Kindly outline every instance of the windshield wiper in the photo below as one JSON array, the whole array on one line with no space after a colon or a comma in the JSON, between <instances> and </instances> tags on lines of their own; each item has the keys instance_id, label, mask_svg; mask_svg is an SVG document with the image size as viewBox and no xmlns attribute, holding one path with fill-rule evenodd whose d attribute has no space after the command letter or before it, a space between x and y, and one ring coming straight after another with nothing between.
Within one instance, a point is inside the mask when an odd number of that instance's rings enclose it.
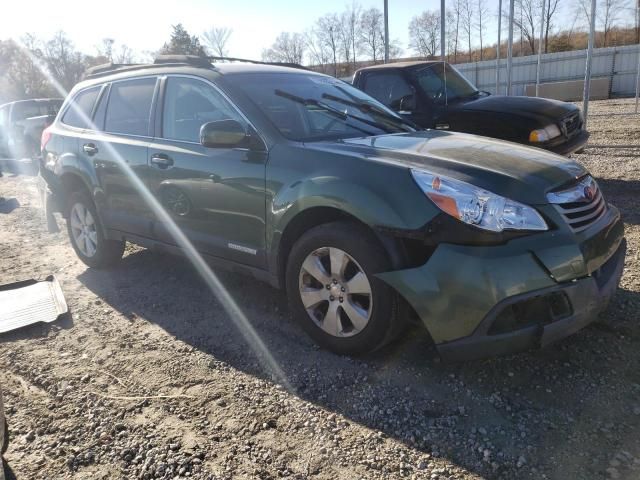
<instances>
[{"instance_id":1,"label":"windshield wiper","mask_svg":"<svg viewBox=\"0 0 640 480\"><path fill-rule=\"evenodd\" d=\"M280 90L276 89L275 94L282 97L304 105L313 105L323 109L332 114L346 120L346 119L350 118L385 131L390 132L389 128L385 125L378 122L361 117L338 109L326 104L325 103L313 98L305 98ZM363 129L351 124L352 127L370 135L375 135L375 132L373 132Z\"/></svg>"},{"instance_id":2,"label":"windshield wiper","mask_svg":"<svg viewBox=\"0 0 640 480\"><path fill-rule=\"evenodd\" d=\"M356 108L363 112L376 115L385 119L397 125L405 125L416 131L417 127L413 123L401 117L398 117L385 111L373 104L366 102L361 102L344 99L327 93L323 93L322 98L323 98ZM343 91L340 87L336 87L340 90Z\"/></svg>"}]
</instances>

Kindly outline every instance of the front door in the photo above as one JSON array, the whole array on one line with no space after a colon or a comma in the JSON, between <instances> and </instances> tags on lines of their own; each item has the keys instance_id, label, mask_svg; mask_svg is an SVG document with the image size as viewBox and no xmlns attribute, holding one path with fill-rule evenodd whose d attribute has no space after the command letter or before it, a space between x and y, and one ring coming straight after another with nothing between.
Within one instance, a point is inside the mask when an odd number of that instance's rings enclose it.
<instances>
[{"instance_id":1,"label":"front door","mask_svg":"<svg viewBox=\"0 0 640 480\"><path fill-rule=\"evenodd\" d=\"M201 145L199 135L201 126L207 122L228 119L236 120L248 129L248 122L222 93L210 83L194 77L170 76L163 82L163 103L161 124L157 135L149 146L147 176L145 180L156 197L171 217L172 223L180 229L200 252L258 267L265 267L265 179L266 153L253 151L243 148L209 148ZM163 242L175 245L176 241L171 225L159 220L154 226L154 236Z\"/></svg>"}]
</instances>

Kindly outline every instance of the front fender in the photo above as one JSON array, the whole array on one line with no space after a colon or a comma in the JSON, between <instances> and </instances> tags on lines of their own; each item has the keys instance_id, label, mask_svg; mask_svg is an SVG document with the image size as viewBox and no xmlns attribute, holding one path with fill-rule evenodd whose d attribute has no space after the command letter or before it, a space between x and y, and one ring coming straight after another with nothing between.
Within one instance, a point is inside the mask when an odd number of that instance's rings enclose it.
<instances>
[{"instance_id":1,"label":"front fender","mask_svg":"<svg viewBox=\"0 0 640 480\"><path fill-rule=\"evenodd\" d=\"M297 218L319 208L333 209L352 217L373 228L381 227L386 229L411 230L421 228L438 213L436 209L415 184L408 169L384 166L371 162L363 162L360 168L347 167L343 165L334 169L330 165L321 172L300 179L291 174L291 183L267 181L268 196L272 194L271 201L267 200L267 249L273 262L271 266L272 271L277 271L276 260L279 256L281 240L289 224Z\"/></svg>"}]
</instances>

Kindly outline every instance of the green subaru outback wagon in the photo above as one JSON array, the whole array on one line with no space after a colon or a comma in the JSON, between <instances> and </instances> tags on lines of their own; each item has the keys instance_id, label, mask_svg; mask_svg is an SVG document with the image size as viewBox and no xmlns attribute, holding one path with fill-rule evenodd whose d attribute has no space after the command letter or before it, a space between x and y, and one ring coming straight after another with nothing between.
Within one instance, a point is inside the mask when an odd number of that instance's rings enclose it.
<instances>
[{"instance_id":1,"label":"green subaru outback wagon","mask_svg":"<svg viewBox=\"0 0 640 480\"><path fill-rule=\"evenodd\" d=\"M341 354L358 354L376 349L398 336L409 319L419 318L443 357L460 359L506 353L544 345L575 332L595 319L617 289L624 263L625 245L619 211L605 200L594 178L578 163L543 150L472 135L432 130L420 131L368 95L337 79L305 70L264 64L211 63L204 58L160 57L151 65L98 67L70 93L53 125L43 133L41 174L48 185L48 207L66 217L70 241L79 258L90 267L108 267L121 258L126 240L147 247L179 252L174 223L206 261L244 272L286 290L294 317L317 344ZM156 215L155 199L169 215Z\"/></svg>"}]
</instances>

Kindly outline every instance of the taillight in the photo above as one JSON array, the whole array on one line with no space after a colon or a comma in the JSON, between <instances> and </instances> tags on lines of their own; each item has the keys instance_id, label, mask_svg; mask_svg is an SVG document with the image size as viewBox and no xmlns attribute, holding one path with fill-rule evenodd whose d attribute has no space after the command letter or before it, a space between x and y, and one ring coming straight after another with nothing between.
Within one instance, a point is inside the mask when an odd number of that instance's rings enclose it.
<instances>
[{"instance_id":1,"label":"taillight","mask_svg":"<svg viewBox=\"0 0 640 480\"><path fill-rule=\"evenodd\" d=\"M50 128L52 127L48 127L43 130L41 137L41 151L43 151L51 138L51 133Z\"/></svg>"}]
</instances>

